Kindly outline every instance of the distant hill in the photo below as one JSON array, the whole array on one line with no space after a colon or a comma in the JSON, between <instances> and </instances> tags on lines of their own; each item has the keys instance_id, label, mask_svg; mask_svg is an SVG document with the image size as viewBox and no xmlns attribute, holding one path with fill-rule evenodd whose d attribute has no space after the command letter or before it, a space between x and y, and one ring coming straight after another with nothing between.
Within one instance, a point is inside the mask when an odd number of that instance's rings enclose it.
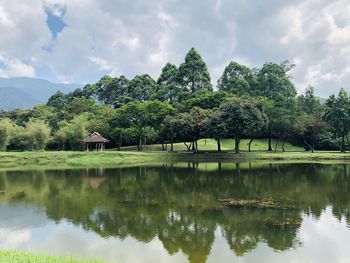
<instances>
[{"instance_id":1,"label":"distant hill","mask_svg":"<svg viewBox=\"0 0 350 263\"><path fill-rule=\"evenodd\" d=\"M17 77L15 78L0 78L0 109L6 110L19 109L30 108L34 106L39 103L46 103L48 98L56 92L61 90L63 93L67 93L74 90L74 89L83 87L83 84L59 84L53 83L49 81L41 79L30 78L24 77Z\"/></svg>"}]
</instances>

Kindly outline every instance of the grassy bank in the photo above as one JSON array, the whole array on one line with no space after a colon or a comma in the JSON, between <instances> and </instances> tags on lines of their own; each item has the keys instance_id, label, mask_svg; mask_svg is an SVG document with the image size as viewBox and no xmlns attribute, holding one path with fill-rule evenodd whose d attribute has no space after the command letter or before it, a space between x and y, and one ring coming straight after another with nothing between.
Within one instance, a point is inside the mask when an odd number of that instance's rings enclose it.
<instances>
[{"instance_id":1,"label":"grassy bank","mask_svg":"<svg viewBox=\"0 0 350 263\"><path fill-rule=\"evenodd\" d=\"M7 168L36 167L57 168L82 167L99 167L103 166L106 167L143 164L144 163L165 162L170 160L170 154L164 152L160 153L154 152L153 153L147 152L120 152L116 151L96 152L83 152L61 151L49 151L43 152L4 152L0 153L0 168Z\"/></svg>"},{"instance_id":2,"label":"grassy bank","mask_svg":"<svg viewBox=\"0 0 350 263\"><path fill-rule=\"evenodd\" d=\"M48 256L44 255L36 254L31 252L12 250L0 250L0 262L13 263L102 263L103 261L96 260L80 259L69 257Z\"/></svg>"},{"instance_id":3,"label":"grassy bank","mask_svg":"<svg viewBox=\"0 0 350 263\"><path fill-rule=\"evenodd\" d=\"M217 144L216 140L212 139L202 139L198 141L198 147L200 151L217 151ZM251 145L251 151L265 151L268 147L268 143L267 139L254 139ZM221 149L224 151L232 151L234 148L234 143L233 139L221 139ZM154 144L152 145L145 145L144 148L145 151L162 151L162 144ZM305 150L302 147L293 145L289 143L285 143L284 147L286 151L301 151ZM186 151L186 146L182 143L174 143L174 151ZM243 139L240 144L241 151L248 151L248 144L249 140ZM272 140L272 144L273 150L282 151L281 144L276 141L277 140ZM122 151L136 151L138 147L134 146L130 146L126 147L122 147ZM170 146L168 144L168 149Z\"/></svg>"},{"instance_id":4,"label":"grassy bank","mask_svg":"<svg viewBox=\"0 0 350 263\"><path fill-rule=\"evenodd\" d=\"M46 152L6 152L0 153L0 169L18 169L43 168L47 169L52 168L97 167L109 167L132 166L143 164L152 164L168 162L241 162L264 161L304 162L329 161L350 161L350 153L330 152L317 152L313 153L309 152L253 152L244 152L237 154L230 152L216 152L204 151L196 153L188 152L176 152L172 153L166 152L136 152L120 151L92 152L74 152L52 151Z\"/></svg>"}]
</instances>

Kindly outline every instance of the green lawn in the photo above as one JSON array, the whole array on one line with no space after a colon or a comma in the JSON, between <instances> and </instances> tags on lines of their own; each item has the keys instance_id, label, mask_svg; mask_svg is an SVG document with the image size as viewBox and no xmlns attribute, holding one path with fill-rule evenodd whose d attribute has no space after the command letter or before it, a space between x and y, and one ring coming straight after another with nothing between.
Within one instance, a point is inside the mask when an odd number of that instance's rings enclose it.
<instances>
[{"instance_id":1,"label":"green lawn","mask_svg":"<svg viewBox=\"0 0 350 263\"><path fill-rule=\"evenodd\" d=\"M39 151L35 152L0 152L0 169L15 168L21 169L34 167L57 168L88 167L99 167L103 166L106 167L138 165L145 163L164 162L169 160L170 154L166 153L148 152L149 153L141 152L123 152L115 151L95 152L75 151L77 152L69 151Z\"/></svg>"},{"instance_id":2,"label":"green lawn","mask_svg":"<svg viewBox=\"0 0 350 263\"><path fill-rule=\"evenodd\" d=\"M97 260L81 259L70 257L66 257L50 256L37 254L30 252L25 251L9 250L0 250L0 262L13 263L101 263L104 261Z\"/></svg>"},{"instance_id":3,"label":"green lawn","mask_svg":"<svg viewBox=\"0 0 350 263\"><path fill-rule=\"evenodd\" d=\"M217 151L217 144L216 140L212 139L202 139L198 141L198 147L200 151ZM251 149L253 151L266 151L268 147L268 143L267 139L257 139L252 142ZM233 139L223 139L221 142L221 147L223 151L233 151L234 147L234 143ZM304 151L304 147L295 146L289 143L285 143L284 147L286 151ZM152 145L145 145L144 148L145 151L161 151L163 147L159 144L154 144ZM186 146L182 143L174 143L174 151L186 151ZM241 151L248 151L248 144L249 140L243 139L240 144ZM127 147L122 147L122 150L131 151L137 151L137 146L129 146ZM272 144L273 149L275 150L276 143L273 139ZM277 151L282 151L280 143L277 147ZM170 147L170 145L167 146Z\"/></svg>"}]
</instances>

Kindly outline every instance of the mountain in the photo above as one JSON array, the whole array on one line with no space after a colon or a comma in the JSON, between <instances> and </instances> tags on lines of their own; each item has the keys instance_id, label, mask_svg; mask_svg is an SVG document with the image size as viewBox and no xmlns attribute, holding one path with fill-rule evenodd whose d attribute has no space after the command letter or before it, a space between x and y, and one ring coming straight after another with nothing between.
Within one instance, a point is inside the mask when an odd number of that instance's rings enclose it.
<instances>
[{"instance_id":1,"label":"mountain","mask_svg":"<svg viewBox=\"0 0 350 263\"><path fill-rule=\"evenodd\" d=\"M67 93L74 90L74 89L83 87L83 84L61 84L53 83L49 81L43 79L39 79L24 77L17 77L15 78L0 78L0 109L6 110L30 108L34 106L39 103L46 103L49 97L58 91L62 91L63 93Z\"/></svg>"}]
</instances>

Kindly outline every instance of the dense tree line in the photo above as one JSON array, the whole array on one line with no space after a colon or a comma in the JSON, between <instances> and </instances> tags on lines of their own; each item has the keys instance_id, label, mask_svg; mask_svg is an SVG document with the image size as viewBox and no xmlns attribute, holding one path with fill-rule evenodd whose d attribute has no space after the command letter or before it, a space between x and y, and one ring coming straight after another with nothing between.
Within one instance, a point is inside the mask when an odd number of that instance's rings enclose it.
<instances>
[{"instance_id":1,"label":"dense tree line","mask_svg":"<svg viewBox=\"0 0 350 263\"><path fill-rule=\"evenodd\" d=\"M221 150L220 140L224 138L233 138L232 149L239 153L241 139L245 138L249 139L249 151L254 138L267 138L269 151L273 151L272 138L284 149L284 142L289 141L298 145L303 145L306 150L337 149L345 151L349 148L350 114L350 103L349 94L342 88L337 96L331 95L324 104L315 96L313 87L308 87L304 94L298 96L289 73L294 66L287 62L277 63L266 63L257 70L231 61L225 69L217 84L217 89L213 89L209 73L205 63L198 52L193 47L187 54L183 63L178 67L170 63L165 64L157 81L147 74L135 76L131 81L124 76L114 77L104 76L99 81L67 94L59 92L50 97L46 105L38 105L32 109L1 112L0 133L0 150L21 150L44 149L75 150L82 149L82 139L95 130L112 140L110 146L119 148L126 145L136 145L141 151L144 144L159 143L163 145L163 149L173 150L174 142L184 142L188 150L198 151L198 140L204 138L213 138L217 141L218 151Z\"/></svg>"}]
</instances>

